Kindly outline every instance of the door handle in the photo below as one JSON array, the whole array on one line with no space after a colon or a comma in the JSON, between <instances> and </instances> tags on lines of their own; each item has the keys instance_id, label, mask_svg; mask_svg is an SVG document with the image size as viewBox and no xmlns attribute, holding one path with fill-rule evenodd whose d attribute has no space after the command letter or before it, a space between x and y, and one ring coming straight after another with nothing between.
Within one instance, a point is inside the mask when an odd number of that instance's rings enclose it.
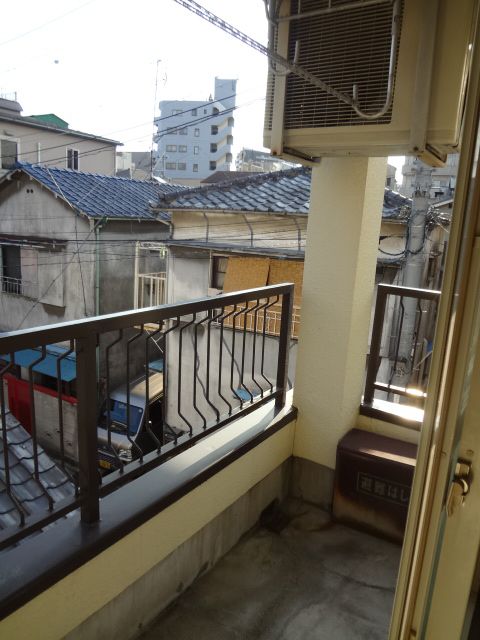
<instances>
[{"instance_id":1,"label":"door handle","mask_svg":"<svg viewBox=\"0 0 480 640\"><path fill-rule=\"evenodd\" d=\"M464 502L470 490L471 480L471 464L467 461L459 459L456 465L454 475L450 485L449 491L446 503L447 516L450 517L454 515L457 510Z\"/></svg>"}]
</instances>

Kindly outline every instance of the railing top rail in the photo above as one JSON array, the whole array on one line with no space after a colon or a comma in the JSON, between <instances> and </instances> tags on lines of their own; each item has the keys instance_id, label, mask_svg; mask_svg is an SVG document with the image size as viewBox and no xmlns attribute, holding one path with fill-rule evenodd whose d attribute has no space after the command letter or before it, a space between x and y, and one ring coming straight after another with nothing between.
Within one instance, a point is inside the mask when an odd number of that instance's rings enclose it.
<instances>
[{"instance_id":1,"label":"railing top rail","mask_svg":"<svg viewBox=\"0 0 480 640\"><path fill-rule=\"evenodd\" d=\"M246 301L272 297L278 295L293 293L294 283L283 283L277 285L273 285L210 297L200 298L182 303L168 304L136 310L131 310L100 316L44 326L13 331L0 334L0 354L7 354L22 349L36 347L72 339L78 339L89 335L128 328L137 325L153 323L198 312L209 310Z\"/></svg>"},{"instance_id":2,"label":"railing top rail","mask_svg":"<svg viewBox=\"0 0 480 640\"><path fill-rule=\"evenodd\" d=\"M424 299L434 299L439 297L441 293L439 290L423 289L398 285L394 285L379 283L378 286L378 291L381 291L386 294Z\"/></svg>"}]
</instances>

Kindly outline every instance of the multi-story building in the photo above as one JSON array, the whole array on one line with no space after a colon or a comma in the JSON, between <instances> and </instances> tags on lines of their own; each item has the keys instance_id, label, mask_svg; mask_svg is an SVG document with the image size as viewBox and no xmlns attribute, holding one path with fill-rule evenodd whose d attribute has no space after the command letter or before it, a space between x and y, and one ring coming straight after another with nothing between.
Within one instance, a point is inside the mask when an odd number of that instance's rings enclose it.
<instances>
[{"instance_id":1,"label":"multi-story building","mask_svg":"<svg viewBox=\"0 0 480 640\"><path fill-rule=\"evenodd\" d=\"M176 100L161 101L159 104L160 114L155 123L158 130L153 140L158 144L154 174L160 177L166 178L178 183L197 185L203 179L218 170L230 172L232 161L233 129L234 123L233 111L236 103L236 80L215 78L215 91L208 101Z\"/></svg>"},{"instance_id":2,"label":"multi-story building","mask_svg":"<svg viewBox=\"0 0 480 640\"><path fill-rule=\"evenodd\" d=\"M236 157L235 163L237 171L250 172L268 172L277 171L290 168L295 166L295 164L273 157L269 152L248 148L242 148Z\"/></svg>"},{"instance_id":3,"label":"multi-story building","mask_svg":"<svg viewBox=\"0 0 480 640\"><path fill-rule=\"evenodd\" d=\"M459 154L448 154L445 166L441 167L436 167L432 169L432 178L430 190L430 198L435 199L444 198L448 196L452 196L455 190ZM402 168L403 180L399 192L408 197L412 197L413 193L416 176L414 165L415 157L408 155L405 159L405 163Z\"/></svg>"},{"instance_id":4,"label":"multi-story building","mask_svg":"<svg viewBox=\"0 0 480 640\"><path fill-rule=\"evenodd\" d=\"M5 174L19 161L35 164L44 164L49 166L114 176L116 164L116 148L120 143L114 140L70 129L68 123L53 113L28 116L22 116L22 107L17 101L0 97L0 176Z\"/></svg>"}]
</instances>

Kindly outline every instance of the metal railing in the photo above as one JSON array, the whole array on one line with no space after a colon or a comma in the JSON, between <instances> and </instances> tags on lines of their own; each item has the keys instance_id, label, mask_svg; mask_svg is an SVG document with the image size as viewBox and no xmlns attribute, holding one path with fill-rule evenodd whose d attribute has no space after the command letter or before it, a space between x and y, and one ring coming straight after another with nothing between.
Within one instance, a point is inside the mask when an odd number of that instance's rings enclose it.
<instances>
[{"instance_id":1,"label":"metal railing","mask_svg":"<svg viewBox=\"0 0 480 640\"><path fill-rule=\"evenodd\" d=\"M38 291L38 284L36 283L26 281L21 279L4 276L0 276L0 286L2 292L32 298L36 298Z\"/></svg>"},{"instance_id":2,"label":"metal railing","mask_svg":"<svg viewBox=\"0 0 480 640\"><path fill-rule=\"evenodd\" d=\"M407 287L394 285L378 284L377 294L364 392L363 404L369 406L373 403L376 392L381 393L389 399L401 399L405 403L423 406L425 398L428 379L430 355L440 291Z\"/></svg>"},{"instance_id":3,"label":"metal railing","mask_svg":"<svg viewBox=\"0 0 480 640\"><path fill-rule=\"evenodd\" d=\"M143 273L138 275L138 298L136 302L136 308L142 308L152 306L157 306L165 303L166 299L166 272L156 272L154 273Z\"/></svg>"},{"instance_id":4,"label":"metal railing","mask_svg":"<svg viewBox=\"0 0 480 640\"><path fill-rule=\"evenodd\" d=\"M288 365L293 299L293 284L281 284L182 303L119 313L71 322L0 334L0 440L0 549L8 546L79 508L82 522L91 523L100 520L100 499L193 445L202 438L270 400L274 400L277 410L284 406L288 384ZM7 402L8 379L25 371L30 391L30 448L23 461L29 469L30 494L41 496L45 505L40 512L33 510L34 498L26 496L25 486L14 480L18 475L17 460L9 454L12 444L11 416ZM56 361L57 416L50 413L50 424L54 423L55 443L42 441L40 413L42 409L35 372L46 370L47 345L61 344L65 347ZM44 472L46 466L42 445L74 487L69 496L58 499ZM76 357L76 403L66 403L63 393L64 360L74 353ZM78 447L67 449L65 408L76 413ZM265 319L270 308L281 305L279 337L267 336ZM2 505L6 504L14 522L8 526L2 525ZM264 319L247 330L246 312ZM112 472L102 476L99 471L106 456L110 460ZM163 361L163 373L150 374L154 361L159 362L159 355ZM163 376L163 391L159 395L158 376ZM18 361L33 353L28 363ZM75 460L66 453L73 450L77 453ZM56 394L51 384L48 394Z\"/></svg>"}]
</instances>

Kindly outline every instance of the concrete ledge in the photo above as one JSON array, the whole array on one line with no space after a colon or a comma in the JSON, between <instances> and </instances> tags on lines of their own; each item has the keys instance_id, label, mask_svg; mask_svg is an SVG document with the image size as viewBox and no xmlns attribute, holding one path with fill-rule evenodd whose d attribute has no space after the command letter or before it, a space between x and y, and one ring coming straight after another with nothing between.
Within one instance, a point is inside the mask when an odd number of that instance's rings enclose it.
<instances>
[{"instance_id":1,"label":"concrete ledge","mask_svg":"<svg viewBox=\"0 0 480 640\"><path fill-rule=\"evenodd\" d=\"M93 527L80 526L76 515L61 522L47 532L26 541L17 548L2 554L0 573L0 591L2 615L9 615L0 624L0 636L24 640L30 639L34 628L36 640L64 637L128 588L289 458L293 448L293 423L296 413L290 405L277 414L272 401L248 416L241 418L182 454L102 500L102 521Z\"/></svg>"}]
</instances>

